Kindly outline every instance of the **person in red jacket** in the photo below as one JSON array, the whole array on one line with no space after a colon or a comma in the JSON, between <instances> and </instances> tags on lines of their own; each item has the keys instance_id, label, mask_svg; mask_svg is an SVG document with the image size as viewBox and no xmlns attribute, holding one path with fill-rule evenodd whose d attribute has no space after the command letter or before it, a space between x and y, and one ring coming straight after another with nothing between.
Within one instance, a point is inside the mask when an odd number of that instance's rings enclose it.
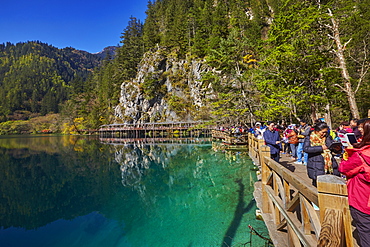
<instances>
[{"instance_id":1,"label":"person in red jacket","mask_svg":"<svg viewBox=\"0 0 370 247\"><path fill-rule=\"evenodd\" d=\"M347 180L348 199L351 213L353 219L357 230L359 234L360 246L370 246L370 120L366 120L363 125L363 139L358 143L353 144L353 147L347 148L343 156L343 159L340 164L340 172L346 176Z\"/></svg>"}]
</instances>

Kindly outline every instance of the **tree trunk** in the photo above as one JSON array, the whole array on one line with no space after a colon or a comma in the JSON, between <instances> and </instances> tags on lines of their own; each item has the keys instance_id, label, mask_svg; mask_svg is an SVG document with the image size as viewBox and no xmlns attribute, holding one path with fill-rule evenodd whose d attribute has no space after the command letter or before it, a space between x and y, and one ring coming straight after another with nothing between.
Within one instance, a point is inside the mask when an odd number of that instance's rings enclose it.
<instances>
[{"instance_id":1,"label":"tree trunk","mask_svg":"<svg viewBox=\"0 0 370 247\"><path fill-rule=\"evenodd\" d=\"M326 112L325 113L325 119L327 124L331 129L332 127L331 115L330 110L330 105L328 102L327 105L325 107Z\"/></svg>"},{"instance_id":2,"label":"tree trunk","mask_svg":"<svg viewBox=\"0 0 370 247\"><path fill-rule=\"evenodd\" d=\"M354 118L360 118L359 111L357 105L355 96L355 92L353 91L347 66L344 54L344 52L346 44L342 45L340 38L339 30L339 26L338 22L334 17L330 9L329 10L329 15L331 16L333 37L331 37L335 42L337 47L337 51L335 53L338 59L339 67L341 69L341 73L344 80L344 87L340 86L341 89L346 93L350 109L351 112Z\"/></svg>"},{"instance_id":3,"label":"tree trunk","mask_svg":"<svg viewBox=\"0 0 370 247\"><path fill-rule=\"evenodd\" d=\"M315 104L313 103L311 103L311 117L312 123L315 123L315 119L316 120L318 119L317 112L317 108Z\"/></svg>"}]
</instances>

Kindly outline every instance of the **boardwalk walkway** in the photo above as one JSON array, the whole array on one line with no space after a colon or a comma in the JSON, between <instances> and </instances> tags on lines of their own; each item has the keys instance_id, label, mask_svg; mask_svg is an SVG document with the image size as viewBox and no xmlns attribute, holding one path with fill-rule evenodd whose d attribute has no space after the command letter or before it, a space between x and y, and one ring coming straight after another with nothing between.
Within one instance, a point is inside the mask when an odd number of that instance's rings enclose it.
<instances>
[{"instance_id":1,"label":"boardwalk walkway","mask_svg":"<svg viewBox=\"0 0 370 247\"><path fill-rule=\"evenodd\" d=\"M99 128L98 132L100 138L149 138L180 137L209 137L211 134L211 127L203 126L205 122L195 121L190 122L172 122L150 123L123 124L115 124L103 125Z\"/></svg>"},{"instance_id":2,"label":"boardwalk walkway","mask_svg":"<svg viewBox=\"0 0 370 247\"><path fill-rule=\"evenodd\" d=\"M276 228L276 224L274 221L274 215L264 213L263 216L264 221L269 231L271 239L273 240L274 246L284 247L291 246L288 242L289 237L287 231L282 231ZM288 154L281 154L279 163L290 171L294 173L295 178L305 184L311 185L311 180L307 174L307 168L305 165L293 164L295 160L292 160ZM254 196L256 200L258 209L263 207L262 198L262 181L255 182L255 187ZM317 218L319 218L319 213L320 212L316 211ZM317 194L317 188L311 188L315 190Z\"/></svg>"},{"instance_id":3,"label":"boardwalk walkway","mask_svg":"<svg viewBox=\"0 0 370 247\"><path fill-rule=\"evenodd\" d=\"M294 162L290 157L288 154L281 154L279 163L292 172L298 177L299 177L303 180L307 181L307 183L311 183L311 179L308 177L307 172L307 168L305 165L293 164Z\"/></svg>"},{"instance_id":4,"label":"boardwalk walkway","mask_svg":"<svg viewBox=\"0 0 370 247\"><path fill-rule=\"evenodd\" d=\"M275 246L290 246L353 247L357 246L356 241L353 237L353 229L351 223L352 219L349 210L346 184L343 178L332 175L326 175L318 176L317 183L317 188L312 185L311 180L307 176L306 166L301 165L297 165L292 162L287 155L282 154L280 164L270 158L269 148L264 145L264 141L256 139L251 133L248 137L248 143L249 155L256 165L259 166L261 173L261 180L256 182L254 194L256 201L266 225L268 227L270 236Z\"/></svg>"}]
</instances>

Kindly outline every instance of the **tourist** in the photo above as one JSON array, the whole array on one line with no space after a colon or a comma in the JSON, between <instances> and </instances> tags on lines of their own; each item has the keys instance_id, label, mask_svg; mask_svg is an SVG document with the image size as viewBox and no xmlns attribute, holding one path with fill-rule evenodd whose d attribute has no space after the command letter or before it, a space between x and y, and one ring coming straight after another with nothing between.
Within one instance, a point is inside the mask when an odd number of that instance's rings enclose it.
<instances>
[{"instance_id":1,"label":"tourist","mask_svg":"<svg viewBox=\"0 0 370 247\"><path fill-rule=\"evenodd\" d=\"M347 121L343 121L345 122L341 122L337 130L337 133L343 133L341 134L351 133L353 132L352 127L351 129L349 122Z\"/></svg>"},{"instance_id":2,"label":"tourist","mask_svg":"<svg viewBox=\"0 0 370 247\"><path fill-rule=\"evenodd\" d=\"M294 160L298 159L297 158L297 148L299 141L297 133L296 125L294 124L291 125L287 128L292 130L287 134L288 142L290 146L291 150L291 158Z\"/></svg>"},{"instance_id":3,"label":"tourist","mask_svg":"<svg viewBox=\"0 0 370 247\"><path fill-rule=\"evenodd\" d=\"M350 127L352 128L352 132L353 132L357 140L358 139L362 136L362 135L358 128L358 119L355 118L351 120L350 123Z\"/></svg>"},{"instance_id":4,"label":"tourist","mask_svg":"<svg viewBox=\"0 0 370 247\"><path fill-rule=\"evenodd\" d=\"M302 164L302 160L304 165L307 165L307 161L308 157L306 152L305 154L303 148L305 137L309 135L311 127L307 124L307 121L303 119L301 119L300 122L300 126L298 129L298 136L299 142L297 148L297 161L293 163L296 164ZM303 161L302 159L303 157Z\"/></svg>"},{"instance_id":5,"label":"tourist","mask_svg":"<svg viewBox=\"0 0 370 247\"><path fill-rule=\"evenodd\" d=\"M363 138L364 132L363 127L364 123L368 120L370 120L370 118L363 118L365 119L361 119L357 121L358 127L359 132L361 133L361 137L359 138L357 138L357 142L361 142Z\"/></svg>"},{"instance_id":6,"label":"tourist","mask_svg":"<svg viewBox=\"0 0 370 247\"><path fill-rule=\"evenodd\" d=\"M361 123L363 136L361 142L353 144L353 147L347 148L343 156L343 160L340 164L340 171L346 176L347 180L348 200L352 217L359 236L360 246L370 246L370 120L368 120L363 123Z\"/></svg>"},{"instance_id":7,"label":"tourist","mask_svg":"<svg viewBox=\"0 0 370 247\"><path fill-rule=\"evenodd\" d=\"M287 126L289 127L282 127L284 128L283 131L282 135L283 145L284 145L283 148L283 154L291 154L292 152L291 147L289 141L289 136L288 138L289 132L290 134L293 130L292 125Z\"/></svg>"},{"instance_id":8,"label":"tourist","mask_svg":"<svg viewBox=\"0 0 370 247\"><path fill-rule=\"evenodd\" d=\"M317 176L327 174L331 174L339 176L338 165L336 161L329 148L334 141L328 133L329 128L327 124L323 122L315 124L313 131L305 138L304 143L304 150L308 155L307 165L307 169L308 177L312 179L312 183L315 187L316 185Z\"/></svg>"},{"instance_id":9,"label":"tourist","mask_svg":"<svg viewBox=\"0 0 370 247\"><path fill-rule=\"evenodd\" d=\"M257 139L263 139L263 131L261 127L261 123L259 122L258 121L255 125L255 130L254 128L255 133L254 134Z\"/></svg>"},{"instance_id":10,"label":"tourist","mask_svg":"<svg viewBox=\"0 0 370 247\"><path fill-rule=\"evenodd\" d=\"M267 124L267 128L264 132L263 135L266 145L270 147L270 157L277 162L279 162L281 146L280 136L278 131L275 128L275 123L271 121L268 121Z\"/></svg>"}]
</instances>

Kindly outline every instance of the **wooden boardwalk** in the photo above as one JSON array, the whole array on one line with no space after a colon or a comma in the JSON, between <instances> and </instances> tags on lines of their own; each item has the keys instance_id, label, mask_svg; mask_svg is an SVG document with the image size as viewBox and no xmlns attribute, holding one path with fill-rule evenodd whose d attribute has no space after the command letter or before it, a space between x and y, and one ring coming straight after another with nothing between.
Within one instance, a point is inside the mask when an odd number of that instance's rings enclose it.
<instances>
[{"instance_id":1,"label":"wooden boardwalk","mask_svg":"<svg viewBox=\"0 0 370 247\"><path fill-rule=\"evenodd\" d=\"M275 246L290 247L302 246L339 247L353 247L358 246L353 236L353 229L351 225L352 219L349 212L346 183L343 178L332 175L326 175L318 176L317 183L317 188L312 185L311 179L308 178L305 165L295 165L286 154L282 154L280 163L276 162L270 158L269 147L265 146L263 140L258 140L250 133L248 137L249 145L248 143L249 154L254 163L260 168L261 178L255 185L254 196L262 216L269 231L270 236Z\"/></svg>"},{"instance_id":2,"label":"wooden boardwalk","mask_svg":"<svg viewBox=\"0 0 370 247\"><path fill-rule=\"evenodd\" d=\"M281 231L277 229L274 221L274 217L272 214L268 214L264 213L262 216L265 223L269 231L270 236L275 246L282 247L292 246L288 243L289 236L287 231ZM279 163L283 166L290 171L294 173L295 178L303 182L303 184L311 184L311 180L307 174L307 167L302 164L292 164L295 162L290 157L290 155L281 153ZM261 180L255 183L254 199L256 199L257 207L262 209L262 182ZM319 213L320 212L316 211L317 217L319 217ZM255 164L258 165L260 164Z\"/></svg>"},{"instance_id":3,"label":"wooden boardwalk","mask_svg":"<svg viewBox=\"0 0 370 247\"><path fill-rule=\"evenodd\" d=\"M100 138L143 138L150 137L148 138L181 137L209 137L211 134L211 127L203 126L205 122L195 121L190 122L173 122L151 123L122 124L115 124L103 125L99 128L98 132Z\"/></svg>"},{"instance_id":4,"label":"wooden boardwalk","mask_svg":"<svg viewBox=\"0 0 370 247\"><path fill-rule=\"evenodd\" d=\"M280 155L280 159L279 163L292 172L298 177L300 177L303 181L304 179L307 183L311 183L311 179L308 177L307 172L307 168L305 165L301 164L293 164L294 162L295 161L290 158L290 155L281 153Z\"/></svg>"}]
</instances>

